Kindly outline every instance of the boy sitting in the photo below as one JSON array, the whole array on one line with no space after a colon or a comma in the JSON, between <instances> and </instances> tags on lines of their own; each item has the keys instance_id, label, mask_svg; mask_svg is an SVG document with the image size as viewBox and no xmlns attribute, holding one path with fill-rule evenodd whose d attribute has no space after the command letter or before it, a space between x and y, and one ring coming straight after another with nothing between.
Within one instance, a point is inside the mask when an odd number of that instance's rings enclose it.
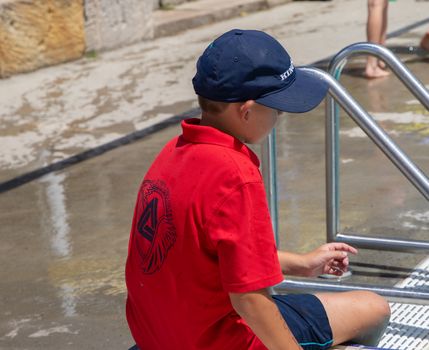
<instances>
[{"instance_id":1,"label":"boy sitting","mask_svg":"<svg viewBox=\"0 0 429 350\"><path fill-rule=\"evenodd\" d=\"M349 340L375 345L388 322L390 311L387 302L376 294L367 292L327 293L312 295L269 295L268 288L283 281L283 275L314 276L324 273L341 275L348 267L348 253L358 253L353 247L340 243L329 243L305 255L277 251L274 240L258 158L244 143L258 143L269 134L277 122L279 111L302 113L315 108L325 96L328 88L325 83L295 68L287 52L275 39L261 31L247 30L232 30L217 38L199 58L193 83L202 111L201 118L182 121L183 133L169 142L157 157L143 180L138 194L131 231L126 272L128 295L126 310L129 327L138 347L143 350L194 350L198 349L229 350L283 349L292 350L304 348L321 350Z\"/></svg>"}]
</instances>

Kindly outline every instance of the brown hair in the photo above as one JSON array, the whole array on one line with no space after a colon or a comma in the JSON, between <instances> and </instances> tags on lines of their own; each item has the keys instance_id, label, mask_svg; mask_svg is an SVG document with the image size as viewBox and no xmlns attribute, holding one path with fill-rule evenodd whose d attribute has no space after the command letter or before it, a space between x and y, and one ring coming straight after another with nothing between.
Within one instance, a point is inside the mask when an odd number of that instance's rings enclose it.
<instances>
[{"instance_id":1,"label":"brown hair","mask_svg":"<svg viewBox=\"0 0 429 350\"><path fill-rule=\"evenodd\" d=\"M203 112L214 115L217 115L225 111L228 106L229 103L210 100L204 97L198 95L198 101L199 105Z\"/></svg>"}]
</instances>

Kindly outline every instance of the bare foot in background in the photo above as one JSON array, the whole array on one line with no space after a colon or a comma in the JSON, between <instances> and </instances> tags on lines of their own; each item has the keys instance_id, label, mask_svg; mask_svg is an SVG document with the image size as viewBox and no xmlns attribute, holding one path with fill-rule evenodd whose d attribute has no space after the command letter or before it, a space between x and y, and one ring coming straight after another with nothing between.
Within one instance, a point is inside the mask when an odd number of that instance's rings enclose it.
<instances>
[{"instance_id":1,"label":"bare foot in background","mask_svg":"<svg viewBox=\"0 0 429 350\"><path fill-rule=\"evenodd\" d=\"M368 57L366 66L364 74L365 77L369 79L374 79L386 77L391 74L389 72L379 66L379 62L377 58L373 57Z\"/></svg>"},{"instance_id":2,"label":"bare foot in background","mask_svg":"<svg viewBox=\"0 0 429 350\"><path fill-rule=\"evenodd\" d=\"M384 45L386 41L386 36L388 17L388 0L367 0L368 13L366 26L367 32L367 41L379 45ZM364 76L369 79L374 79L388 76L390 73L385 70L386 66L383 62L372 56L369 56L367 60Z\"/></svg>"},{"instance_id":3,"label":"bare foot in background","mask_svg":"<svg viewBox=\"0 0 429 350\"><path fill-rule=\"evenodd\" d=\"M378 65L381 69L385 70L383 69L386 69L386 65L384 61L378 60Z\"/></svg>"}]
</instances>

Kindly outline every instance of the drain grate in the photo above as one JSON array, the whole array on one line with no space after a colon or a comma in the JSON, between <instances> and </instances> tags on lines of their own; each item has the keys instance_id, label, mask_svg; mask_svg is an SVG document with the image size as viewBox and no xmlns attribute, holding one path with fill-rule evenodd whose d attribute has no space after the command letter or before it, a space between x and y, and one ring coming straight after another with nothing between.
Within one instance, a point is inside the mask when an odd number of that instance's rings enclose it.
<instances>
[{"instance_id":1,"label":"drain grate","mask_svg":"<svg viewBox=\"0 0 429 350\"><path fill-rule=\"evenodd\" d=\"M424 350L429 348L429 305L420 305L396 303L390 303L392 313L389 325L378 346L384 348L403 350ZM417 266L411 275L395 286L399 288L419 290L427 292L429 289L429 258Z\"/></svg>"}]
</instances>

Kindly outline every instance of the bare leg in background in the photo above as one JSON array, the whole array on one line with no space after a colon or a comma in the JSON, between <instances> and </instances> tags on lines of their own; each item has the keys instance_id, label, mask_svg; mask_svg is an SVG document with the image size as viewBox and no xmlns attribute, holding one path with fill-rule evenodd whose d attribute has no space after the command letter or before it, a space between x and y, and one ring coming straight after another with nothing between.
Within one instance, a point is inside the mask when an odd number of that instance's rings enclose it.
<instances>
[{"instance_id":1,"label":"bare leg in background","mask_svg":"<svg viewBox=\"0 0 429 350\"><path fill-rule=\"evenodd\" d=\"M368 0L367 36L367 40L375 44L384 45L386 41L387 24L388 6L388 0ZM385 69L385 64L373 56L368 56L365 72L365 76L368 78L380 78L390 75Z\"/></svg>"}]
</instances>

